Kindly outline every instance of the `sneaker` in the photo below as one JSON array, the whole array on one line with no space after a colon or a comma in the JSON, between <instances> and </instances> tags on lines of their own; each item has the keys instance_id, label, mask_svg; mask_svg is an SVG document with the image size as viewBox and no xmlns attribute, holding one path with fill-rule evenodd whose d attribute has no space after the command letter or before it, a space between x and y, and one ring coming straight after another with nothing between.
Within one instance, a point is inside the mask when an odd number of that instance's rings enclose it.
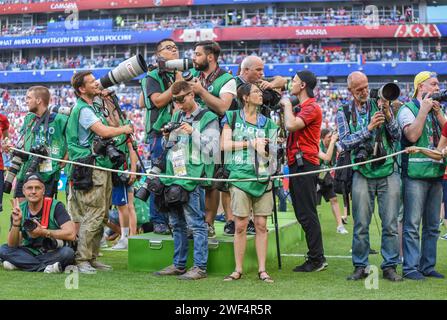
<instances>
[{"instance_id":1,"label":"sneaker","mask_svg":"<svg viewBox=\"0 0 447 320\"><path fill-rule=\"evenodd\" d=\"M159 271L153 273L154 275L161 276L177 275L181 275L186 273L186 269L178 268L174 265L171 265Z\"/></svg>"},{"instance_id":2,"label":"sneaker","mask_svg":"<svg viewBox=\"0 0 447 320\"><path fill-rule=\"evenodd\" d=\"M217 215L216 216L215 221L224 222L226 222L225 215L226 214L222 213Z\"/></svg>"},{"instance_id":3,"label":"sneaker","mask_svg":"<svg viewBox=\"0 0 447 320\"><path fill-rule=\"evenodd\" d=\"M213 225L207 223L208 227L208 238L215 238L216 236L215 229Z\"/></svg>"},{"instance_id":4,"label":"sneaker","mask_svg":"<svg viewBox=\"0 0 447 320\"><path fill-rule=\"evenodd\" d=\"M57 262L51 265L47 265L45 269L44 268L44 273L61 273L62 271L62 270L60 262Z\"/></svg>"},{"instance_id":5,"label":"sneaker","mask_svg":"<svg viewBox=\"0 0 447 320\"><path fill-rule=\"evenodd\" d=\"M439 238L442 240L447 240L447 233L445 234Z\"/></svg>"},{"instance_id":6,"label":"sneaker","mask_svg":"<svg viewBox=\"0 0 447 320\"><path fill-rule=\"evenodd\" d=\"M126 237L124 238L122 238L110 249L115 250L127 250L128 248L128 238Z\"/></svg>"},{"instance_id":7,"label":"sneaker","mask_svg":"<svg viewBox=\"0 0 447 320\"><path fill-rule=\"evenodd\" d=\"M108 248L108 246L107 241L105 236L103 236L100 242L100 248Z\"/></svg>"},{"instance_id":8,"label":"sneaker","mask_svg":"<svg viewBox=\"0 0 447 320\"><path fill-rule=\"evenodd\" d=\"M349 233L345 228L343 225L341 225L337 227L337 233L342 234L347 234Z\"/></svg>"},{"instance_id":9,"label":"sneaker","mask_svg":"<svg viewBox=\"0 0 447 320\"><path fill-rule=\"evenodd\" d=\"M83 262L82 262L77 265L78 271L79 273L86 274L96 274L97 270L87 261Z\"/></svg>"},{"instance_id":10,"label":"sneaker","mask_svg":"<svg viewBox=\"0 0 447 320\"><path fill-rule=\"evenodd\" d=\"M11 271L19 269L14 265L8 261L3 261L3 268L6 270Z\"/></svg>"},{"instance_id":11,"label":"sneaker","mask_svg":"<svg viewBox=\"0 0 447 320\"><path fill-rule=\"evenodd\" d=\"M322 271L326 269L328 265L329 264L324 261L322 262L313 262L308 259L302 265L298 266L293 269L294 272L315 272Z\"/></svg>"},{"instance_id":12,"label":"sneaker","mask_svg":"<svg viewBox=\"0 0 447 320\"><path fill-rule=\"evenodd\" d=\"M194 266L185 273L182 275L178 276L178 279L183 280L197 280L208 277L206 271L196 266Z\"/></svg>"},{"instance_id":13,"label":"sneaker","mask_svg":"<svg viewBox=\"0 0 447 320\"><path fill-rule=\"evenodd\" d=\"M434 270L428 273L424 273L422 274L426 277L430 277L434 278L443 279L445 278L445 276Z\"/></svg>"},{"instance_id":14,"label":"sneaker","mask_svg":"<svg viewBox=\"0 0 447 320\"><path fill-rule=\"evenodd\" d=\"M170 234L169 230L166 224L154 224L154 233L159 234L166 235Z\"/></svg>"},{"instance_id":15,"label":"sneaker","mask_svg":"<svg viewBox=\"0 0 447 320\"><path fill-rule=\"evenodd\" d=\"M230 221L227 222L224 227L224 235L230 236L234 236L235 232L235 222L230 220Z\"/></svg>"},{"instance_id":16,"label":"sneaker","mask_svg":"<svg viewBox=\"0 0 447 320\"><path fill-rule=\"evenodd\" d=\"M250 220L247 226L247 234L250 235L255 235L256 233L255 226L253 220Z\"/></svg>"},{"instance_id":17,"label":"sneaker","mask_svg":"<svg viewBox=\"0 0 447 320\"><path fill-rule=\"evenodd\" d=\"M95 259L90 261L91 266L97 270L105 271L109 271L113 270L112 266L108 265L105 264Z\"/></svg>"}]
</instances>

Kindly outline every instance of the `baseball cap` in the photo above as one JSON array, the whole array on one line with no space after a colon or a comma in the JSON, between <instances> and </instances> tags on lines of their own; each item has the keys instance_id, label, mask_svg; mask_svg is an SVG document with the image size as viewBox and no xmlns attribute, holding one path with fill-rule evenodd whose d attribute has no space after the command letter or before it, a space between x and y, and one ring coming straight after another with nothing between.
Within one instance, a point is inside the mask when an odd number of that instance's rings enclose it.
<instances>
[{"instance_id":1,"label":"baseball cap","mask_svg":"<svg viewBox=\"0 0 447 320\"><path fill-rule=\"evenodd\" d=\"M417 89L419 85L420 84L427 80L431 78L437 78L437 74L434 72L426 71L422 71L415 76L414 81L414 89L413 98L416 98L417 94Z\"/></svg>"},{"instance_id":2,"label":"baseball cap","mask_svg":"<svg viewBox=\"0 0 447 320\"><path fill-rule=\"evenodd\" d=\"M296 74L302 82L306 83L306 89L308 96L312 98L314 97L314 93L313 91L316 86L317 82L317 78L316 78L315 74L310 71L306 70L302 70L304 71L298 71Z\"/></svg>"},{"instance_id":3,"label":"baseball cap","mask_svg":"<svg viewBox=\"0 0 447 320\"><path fill-rule=\"evenodd\" d=\"M30 174L25 177L24 184L25 184L30 181L38 181L42 183L43 184L45 184L42 177L37 173L32 173Z\"/></svg>"}]
</instances>

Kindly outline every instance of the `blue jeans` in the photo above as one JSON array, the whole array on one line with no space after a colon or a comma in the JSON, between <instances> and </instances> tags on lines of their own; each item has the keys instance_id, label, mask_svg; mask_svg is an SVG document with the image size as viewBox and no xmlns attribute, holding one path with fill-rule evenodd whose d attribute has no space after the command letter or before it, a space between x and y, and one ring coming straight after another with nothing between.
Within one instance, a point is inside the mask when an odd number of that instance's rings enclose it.
<instances>
[{"instance_id":1,"label":"blue jeans","mask_svg":"<svg viewBox=\"0 0 447 320\"><path fill-rule=\"evenodd\" d=\"M197 187L195 190L189 193L189 202L183 206L183 213L173 212L169 212L169 217L173 232L174 242L174 265L178 268L186 268L188 252L187 225L193 232L194 247L193 254L194 266L200 267L202 269L206 270L208 255L208 229L205 220L205 213L200 204L200 198L204 191L201 187Z\"/></svg>"},{"instance_id":2,"label":"blue jeans","mask_svg":"<svg viewBox=\"0 0 447 320\"><path fill-rule=\"evenodd\" d=\"M151 135L148 139L149 148L150 154L150 159L153 166L156 159L157 160L161 155L163 151L162 142L162 136ZM167 220L162 213L158 212L155 207L154 196L151 192L149 200L149 208L150 220L155 224L167 224Z\"/></svg>"},{"instance_id":3,"label":"blue jeans","mask_svg":"<svg viewBox=\"0 0 447 320\"><path fill-rule=\"evenodd\" d=\"M356 171L353 176L352 193L352 204L354 225L352 249L352 258L354 267L365 267L369 265L368 258L370 248L369 235L369 230L372 217L374 210L375 197L377 194L378 207L382 225L381 254L383 258L382 269L390 267L396 267L399 261L398 215L400 203L400 178L398 174L394 173L388 177L376 179L367 179Z\"/></svg>"},{"instance_id":4,"label":"blue jeans","mask_svg":"<svg viewBox=\"0 0 447 320\"><path fill-rule=\"evenodd\" d=\"M444 219L447 219L447 187L447 179L443 179L442 183L443 189L443 201L442 201L444 204Z\"/></svg>"},{"instance_id":5,"label":"blue jeans","mask_svg":"<svg viewBox=\"0 0 447 320\"><path fill-rule=\"evenodd\" d=\"M414 179L408 178L404 178L404 206L403 229L403 254L404 258L403 267L403 271L404 275L412 272L419 271L423 273L429 273L434 270L436 262L437 246L437 242L439 234L439 216L442 194L442 186L441 181L437 182ZM420 244L419 231L422 221L422 240Z\"/></svg>"},{"instance_id":6,"label":"blue jeans","mask_svg":"<svg viewBox=\"0 0 447 320\"><path fill-rule=\"evenodd\" d=\"M12 248L5 244L0 247L0 258L4 261L8 261L18 268L24 271L35 272L42 272L49 265L60 262L63 270L68 265L74 264L74 260L75 254L73 249L68 247L63 247L56 250L35 256L23 247Z\"/></svg>"}]
</instances>

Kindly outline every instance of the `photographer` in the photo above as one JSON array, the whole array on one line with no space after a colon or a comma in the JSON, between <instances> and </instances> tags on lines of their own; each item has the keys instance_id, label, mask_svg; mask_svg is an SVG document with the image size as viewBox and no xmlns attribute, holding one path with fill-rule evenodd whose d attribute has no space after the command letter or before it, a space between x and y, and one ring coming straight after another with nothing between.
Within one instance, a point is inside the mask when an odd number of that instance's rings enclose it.
<instances>
[{"instance_id":1,"label":"photographer","mask_svg":"<svg viewBox=\"0 0 447 320\"><path fill-rule=\"evenodd\" d=\"M164 174L173 176L204 177L212 177L214 169L213 155L219 152L219 125L217 116L207 109L200 108L194 100L194 93L187 81L179 81L172 85L173 100L180 110L173 115L171 121L179 127L171 132L165 132L170 135L167 144L166 169ZM203 195L202 182L198 181L168 178L159 178L165 186L164 199L173 231L174 243L174 253L173 264L155 274L160 275L181 275L178 279L189 280L196 280L207 277L206 272L208 253L207 225L205 221L205 213L200 202ZM194 266L186 272L186 265L188 253L187 227L192 230L194 245Z\"/></svg>"},{"instance_id":2,"label":"photographer","mask_svg":"<svg viewBox=\"0 0 447 320\"><path fill-rule=\"evenodd\" d=\"M352 204L354 225L352 251L352 259L355 270L347 279L352 280L359 280L367 277L368 257L370 251L369 234L369 227L374 210L374 202L376 195L382 224L381 252L384 260L381 266L384 279L392 281L401 281L402 277L397 274L396 269L399 262L398 216L400 201L400 180L392 157L381 161L353 167L352 188ZM341 143L344 150L351 151L351 162L356 163L384 156L393 152L394 145L400 138L400 131L391 109L389 101L369 98L368 80L365 74L357 71L350 74L347 80L348 89L353 97L352 104L339 108L336 119ZM378 150L374 155L374 149Z\"/></svg>"},{"instance_id":3,"label":"photographer","mask_svg":"<svg viewBox=\"0 0 447 320\"><path fill-rule=\"evenodd\" d=\"M322 119L322 109L316 102L313 91L317 83L317 78L311 71L298 71L293 80L290 94L297 96L300 102L300 108L292 111L292 105L289 99L283 99L286 128L289 132L287 143L287 155L290 174L318 170L320 161L318 157L320 130ZM306 242L308 247L307 260L301 265L292 270L296 272L311 272L325 270L327 265L324 255L323 243L320 224L317 212L317 174L290 177L289 187L296 218L302 226L306 236Z\"/></svg>"},{"instance_id":4,"label":"photographer","mask_svg":"<svg viewBox=\"0 0 447 320\"><path fill-rule=\"evenodd\" d=\"M318 180L317 203L321 205L321 199L323 196L326 202L330 201L332 211L337 223L337 227L336 232L342 234L346 234L348 233L343 224L340 212L340 209L336 194L334 190L334 180L329 171L321 174ZM337 152L336 147L336 143L338 139L338 133L327 129L322 129L321 131L320 150L318 155L320 159L320 164L321 168L325 169L333 167L336 163L336 158Z\"/></svg>"},{"instance_id":5,"label":"photographer","mask_svg":"<svg viewBox=\"0 0 447 320\"><path fill-rule=\"evenodd\" d=\"M165 70L160 67L149 72L145 78L141 81L142 92L140 96L140 108L146 108L145 126L146 138L146 143L149 144L150 159L153 164L162 154L162 137L161 128L170 121L172 114L172 97L171 86L176 81L182 80L181 73L174 70ZM156 44L156 55L158 60L163 62L172 60L179 59L179 54L178 47L172 39L163 39ZM156 210L154 202L154 197L151 193L150 198L150 216L154 226L154 232L160 234L169 234L169 230L164 217Z\"/></svg>"},{"instance_id":6,"label":"photographer","mask_svg":"<svg viewBox=\"0 0 447 320\"><path fill-rule=\"evenodd\" d=\"M8 236L8 242L0 248L0 257L3 261L3 267L7 270L13 270L18 269L32 272L61 273L66 267L74 262L74 251L72 247L68 246L63 246L50 251L46 244L52 240L59 240L70 242L76 241L76 234L75 227L63 204L57 200L50 198L44 198L45 190L45 185L43 179L37 174L32 174L27 176L23 184L23 190L26 200L20 204L18 199L14 199L11 220L11 227Z\"/></svg>"},{"instance_id":7,"label":"photographer","mask_svg":"<svg viewBox=\"0 0 447 320\"><path fill-rule=\"evenodd\" d=\"M114 145L112 138L120 135L133 133L133 127L129 125L114 127L109 126L106 118L109 114L101 103L99 85L91 71L80 71L73 76L71 82L78 99L70 114L66 132L68 148L69 160L105 168L117 168L122 164L118 162L123 158ZM100 242L103 232L103 224L106 220L111 201L112 188L111 173L106 171L82 166L74 166L69 176L70 184L70 190L68 198L68 205L69 211L75 222L81 223L79 233L79 244L76 257L78 268L81 273L95 273L97 269L109 271L110 267L96 260L98 255Z\"/></svg>"},{"instance_id":8,"label":"photographer","mask_svg":"<svg viewBox=\"0 0 447 320\"><path fill-rule=\"evenodd\" d=\"M2 151L3 152L7 151L5 149L7 141L9 141L9 134L8 132L10 124L8 119L4 114L0 114L0 136L3 140L2 141L2 146L3 150L1 148L0 150L0 212L4 211L3 210L3 204L4 184L4 170L5 170Z\"/></svg>"},{"instance_id":9,"label":"photographer","mask_svg":"<svg viewBox=\"0 0 447 320\"><path fill-rule=\"evenodd\" d=\"M207 108L215 113L218 117L222 117L225 113L232 105L233 100L236 96L236 82L231 74L220 68L217 62L221 51L219 44L213 41L203 41L195 44L193 61L195 66L192 72L194 79L190 82L198 103L203 108ZM205 187L205 205L206 219L208 226L208 237L215 238L214 222L216 217L220 198L220 193L212 183ZM222 199L223 205L227 218L232 220L232 214L229 207L231 200L228 192L222 192Z\"/></svg>"},{"instance_id":10,"label":"photographer","mask_svg":"<svg viewBox=\"0 0 447 320\"><path fill-rule=\"evenodd\" d=\"M274 90L275 89L283 90L287 82L286 78L279 76L274 77L274 78L271 82L263 80L264 72L264 63L262 59L256 56L247 56L242 62L240 68L240 74L235 78L237 83L237 87L244 83L248 83L257 84L260 89L264 91L268 89Z\"/></svg>"},{"instance_id":11,"label":"photographer","mask_svg":"<svg viewBox=\"0 0 447 320\"><path fill-rule=\"evenodd\" d=\"M276 172L276 158L271 161L277 154L271 155L272 146L276 144L278 128L271 119L264 116L259 112L259 108L262 104L262 91L255 85L246 82L238 88L238 99L244 107L240 110L227 112L223 120L224 128L221 140L222 150L231 153L230 161L226 160L226 166L230 173L229 179L240 179L258 177L260 181L250 182L231 182L230 187L232 210L235 217L235 225L236 229L234 243L234 252L236 264L235 271L224 279L226 281L237 280L241 279L246 243L246 238L249 216L253 213L255 222L256 236L256 250L258 257L258 276L260 280L267 282L274 282L266 271L265 261L267 254L268 239L267 234L267 217L272 214L273 206L272 183L267 179L261 179L271 175Z\"/></svg>"},{"instance_id":12,"label":"photographer","mask_svg":"<svg viewBox=\"0 0 447 320\"><path fill-rule=\"evenodd\" d=\"M26 102L29 112L26 116L20 132L23 137L23 150L59 159L67 159L67 147L65 139L65 134L68 118L65 114L51 113L48 109L50 98L50 93L47 87L41 86L35 86L28 89L26 96ZM27 173L39 172L45 184L45 196L49 197L53 197L57 195L57 187L61 169L64 165L57 161L47 160L42 158L26 155L18 152L14 152L14 159L22 159L22 163L16 177L17 181L14 194L14 198L18 198L19 202L24 201L23 186L23 182ZM6 182L12 183L11 179L12 167L6 177ZM11 167L18 164L13 159Z\"/></svg>"},{"instance_id":13,"label":"photographer","mask_svg":"<svg viewBox=\"0 0 447 320\"><path fill-rule=\"evenodd\" d=\"M439 215L442 197L442 179L445 169L445 160L432 159L423 153L402 154L402 171L404 204L403 227L403 274L405 278L415 280L423 280L427 277L444 278L442 274L435 271L437 241L439 234ZM446 121L440 105L439 86L439 82L435 73L424 71L415 76L414 83L414 94L411 101L403 105L398 114L398 121L403 133L401 143L402 149L412 146L434 149L444 146L445 140L440 147L441 133L441 128L445 125ZM421 244L419 233L421 221L422 221L422 239Z\"/></svg>"}]
</instances>

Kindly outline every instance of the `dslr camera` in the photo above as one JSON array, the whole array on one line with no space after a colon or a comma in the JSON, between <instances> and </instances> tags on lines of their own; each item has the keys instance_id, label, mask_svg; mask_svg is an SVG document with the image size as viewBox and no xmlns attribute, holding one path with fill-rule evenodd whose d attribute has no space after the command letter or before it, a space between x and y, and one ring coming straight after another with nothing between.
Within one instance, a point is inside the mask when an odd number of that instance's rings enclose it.
<instances>
[{"instance_id":1,"label":"dslr camera","mask_svg":"<svg viewBox=\"0 0 447 320\"><path fill-rule=\"evenodd\" d=\"M363 143L357 147L356 150L356 155L354 159L354 162L357 163L367 161L369 157L373 152L374 151L373 148L370 143Z\"/></svg>"},{"instance_id":2,"label":"dslr camera","mask_svg":"<svg viewBox=\"0 0 447 320\"><path fill-rule=\"evenodd\" d=\"M31 162L31 163L27 170L26 175L30 175L31 174L39 171L38 168L39 164L42 163L44 159L36 156L33 156ZM32 148L31 148L30 152L33 153L45 156L49 155L47 148L41 145L39 145Z\"/></svg>"},{"instance_id":3,"label":"dslr camera","mask_svg":"<svg viewBox=\"0 0 447 320\"><path fill-rule=\"evenodd\" d=\"M261 107L261 113L265 116L269 118L271 117L270 112L273 111L280 111L281 109L280 101L281 99L281 94L278 92L272 89L268 89L264 90L261 89L263 97L263 104Z\"/></svg>"},{"instance_id":4,"label":"dslr camera","mask_svg":"<svg viewBox=\"0 0 447 320\"><path fill-rule=\"evenodd\" d=\"M169 122L163 126L161 130L165 133L170 133L175 130L179 128L181 126L181 122Z\"/></svg>"},{"instance_id":5,"label":"dslr camera","mask_svg":"<svg viewBox=\"0 0 447 320\"><path fill-rule=\"evenodd\" d=\"M92 147L92 151L94 155L99 156L106 156L110 158L115 167L119 167L125 162L125 157L123 153L117 149L114 142L111 138L107 139L99 137L100 136L95 136L93 140Z\"/></svg>"}]
</instances>

